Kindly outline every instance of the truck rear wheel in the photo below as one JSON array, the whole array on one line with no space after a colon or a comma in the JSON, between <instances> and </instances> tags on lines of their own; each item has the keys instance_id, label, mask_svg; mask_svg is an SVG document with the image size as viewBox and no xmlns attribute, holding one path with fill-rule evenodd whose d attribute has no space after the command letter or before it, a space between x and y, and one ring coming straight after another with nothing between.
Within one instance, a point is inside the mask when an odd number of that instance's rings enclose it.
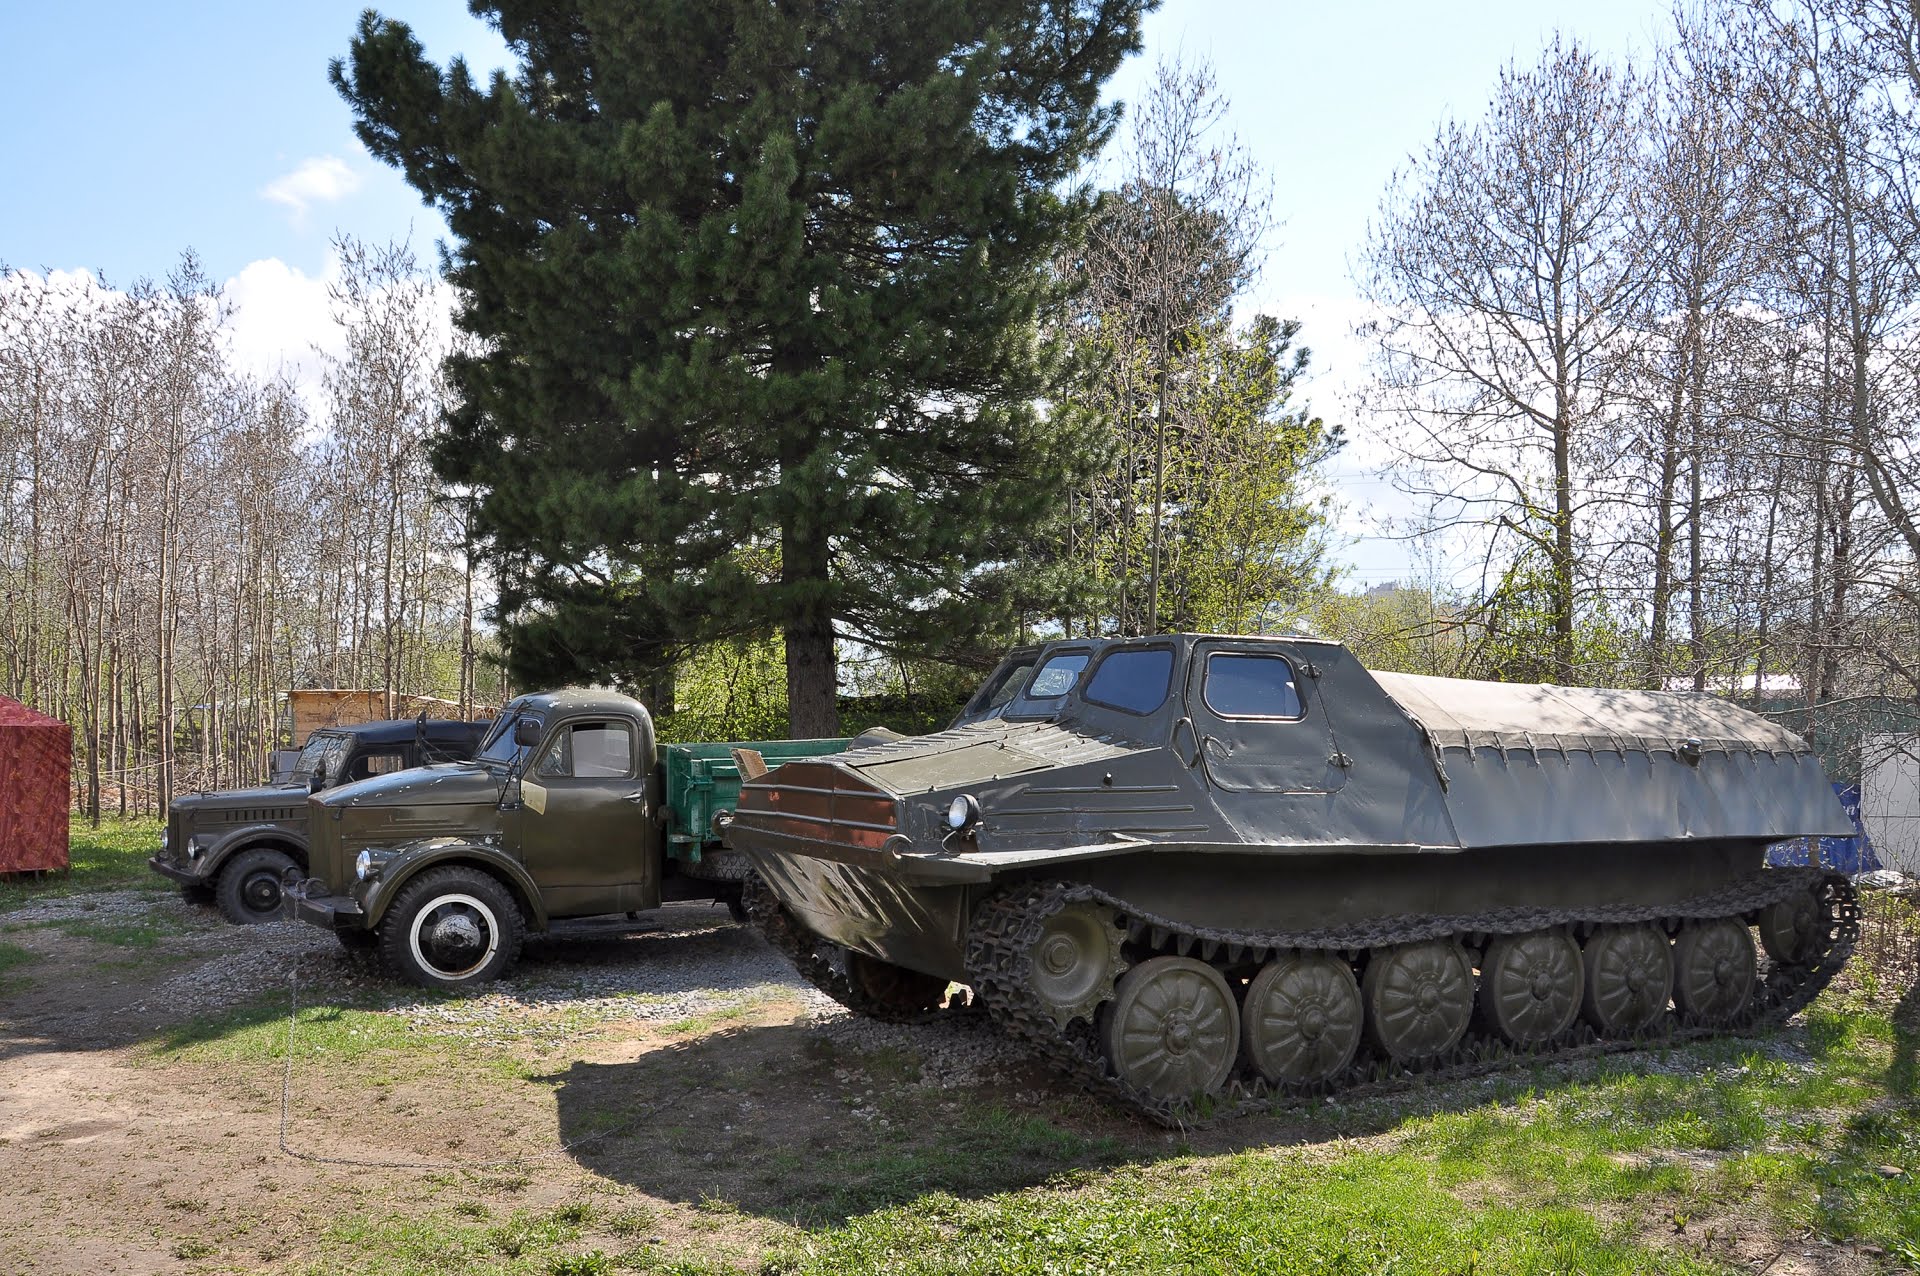
<instances>
[{"instance_id":1,"label":"truck rear wheel","mask_svg":"<svg viewBox=\"0 0 1920 1276\"><path fill-rule=\"evenodd\" d=\"M428 988L464 988L486 983L502 976L518 958L524 936L524 924L516 901L508 890L490 875L472 868L450 867L428 870L406 885L378 927L380 952L389 969L401 977Z\"/></svg>"},{"instance_id":2,"label":"truck rear wheel","mask_svg":"<svg viewBox=\"0 0 1920 1276\"><path fill-rule=\"evenodd\" d=\"M215 890L215 900L222 914L232 923L244 925L272 922L280 919L282 898L281 879L285 871L295 866L294 859L280 851L263 847L240 852L221 870Z\"/></svg>"}]
</instances>

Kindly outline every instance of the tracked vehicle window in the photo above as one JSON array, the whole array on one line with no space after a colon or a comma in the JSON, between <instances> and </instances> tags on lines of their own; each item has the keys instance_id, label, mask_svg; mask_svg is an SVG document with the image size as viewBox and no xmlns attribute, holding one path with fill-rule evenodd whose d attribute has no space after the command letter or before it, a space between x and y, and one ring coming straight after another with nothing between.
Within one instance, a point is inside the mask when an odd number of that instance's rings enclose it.
<instances>
[{"instance_id":1,"label":"tracked vehicle window","mask_svg":"<svg viewBox=\"0 0 1920 1276\"><path fill-rule=\"evenodd\" d=\"M1303 708L1292 668L1287 660L1278 656L1220 653L1209 657L1203 697L1208 708L1221 717L1296 719L1302 716Z\"/></svg>"},{"instance_id":2,"label":"tracked vehicle window","mask_svg":"<svg viewBox=\"0 0 1920 1276\"><path fill-rule=\"evenodd\" d=\"M1033 672L1033 658L1021 662L1008 662L995 672L969 702L967 708L954 722L954 726L1000 718L1025 688Z\"/></svg>"},{"instance_id":3,"label":"tracked vehicle window","mask_svg":"<svg viewBox=\"0 0 1920 1276\"><path fill-rule=\"evenodd\" d=\"M1065 695L1070 691L1090 659L1090 653L1082 652L1061 653L1047 660L1034 675L1021 698L1028 700L1056 699Z\"/></svg>"},{"instance_id":4,"label":"tracked vehicle window","mask_svg":"<svg viewBox=\"0 0 1920 1276\"><path fill-rule=\"evenodd\" d=\"M1114 650L1101 662L1090 678L1084 694L1087 701L1135 714L1148 714L1159 708L1167 697L1173 665L1173 653L1170 647Z\"/></svg>"},{"instance_id":5,"label":"tracked vehicle window","mask_svg":"<svg viewBox=\"0 0 1920 1276\"><path fill-rule=\"evenodd\" d=\"M573 724L560 732L543 753L534 772L540 777L607 778L624 778L632 774L632 737L630 729L623 723L594 722Z\"/></svg>"}]
</instances>

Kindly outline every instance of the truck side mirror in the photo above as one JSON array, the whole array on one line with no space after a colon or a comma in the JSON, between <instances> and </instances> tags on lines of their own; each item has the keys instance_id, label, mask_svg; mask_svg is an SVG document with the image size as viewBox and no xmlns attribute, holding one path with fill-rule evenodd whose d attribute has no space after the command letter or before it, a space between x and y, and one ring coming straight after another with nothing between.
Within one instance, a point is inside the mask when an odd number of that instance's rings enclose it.
<instances>
[{"instance_id":1,"label":"truck side mirror","mask_svg":"<svg viewBox=\"0 0 1920 1276\"><path fill-rule=\"evenodd\" d=\"M326 769L322 762L308 778L308 785L309 793L317 793L326 787Z\"/></svg>"},{"instance_id":2,"label":"truck side mirror","mask_svg":"<svg viewBox=\"0 0 1920 1276\"><path fill-rule=\"evenodd\" d=\"M519 747L532 747L539 744L542 724L537 719L521 718L514 723L514 742Z\"/></svg>"}]
</instances>

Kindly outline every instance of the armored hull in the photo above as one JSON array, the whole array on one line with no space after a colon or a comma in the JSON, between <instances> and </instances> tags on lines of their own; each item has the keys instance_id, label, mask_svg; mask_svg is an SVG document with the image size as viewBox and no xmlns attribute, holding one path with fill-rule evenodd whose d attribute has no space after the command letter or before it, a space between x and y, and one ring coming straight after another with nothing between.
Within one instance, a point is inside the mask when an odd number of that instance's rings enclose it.
<instances>
[{"instance_id":1,"label":"armored hull","mask_svg":"<svg viewBox=\"0 0 1920 1276\"><path fill-rule=\"evenodd\" d=\"M1787 730L1708 695L1501 685L1368 672L1335 643L1190 635L1048 646L1000 716L823 760L791 763L745 787L730 838L758 867L748 908L809 977L858 1011L901 1018L932 1012L956 982L1064 1070L1145 1111L1175 1114L1197 1096L1329 1088L1384 1071L1430 1069L1471 1056L1736 1027L1804 1004L1843 961L1852 938L1852 892L1837 875L1765 868L1769 841L1850 829L1812 752Z\"/></svg>"}]
</instances>

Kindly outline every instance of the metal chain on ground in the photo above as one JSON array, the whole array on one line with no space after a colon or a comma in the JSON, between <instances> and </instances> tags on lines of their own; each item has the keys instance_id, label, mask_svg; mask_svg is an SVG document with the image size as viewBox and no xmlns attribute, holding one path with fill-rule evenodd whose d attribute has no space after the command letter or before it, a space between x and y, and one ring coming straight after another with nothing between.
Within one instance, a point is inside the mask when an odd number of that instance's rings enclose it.
<instances>
[{"instance_id":1,"label":"metal chain on ground","mask_svg":"<svg viewBox=\"0 0 1920 1276\"><path fill-rule=\"evenodd\" d=\"M289 969L290 1007L285 1048L278 1134L278 1150L288 1157L310 1163L358 1168L411 1170L444 1172L507 1169L560 1157L580 1147L626 1133L638 1127L642 1121L702 1090L701 1085L689 1084L655 1100L618 1125L582 1135L541 1152L487 1161L421 1161L322 1155L293 1147L290 1140L293 1073L299 1004L299 970L297 964ZM722 1032L714 1036L727 1036L731 1032Z\"/></svg>"},{"instance_id":2,"label":"metal chain on ground","mask_svg":"<svg viewBox=\"0 0 1920 1276\"><path fill-rule=\"evenodd\" d=\"M1659 905L1564 909L1503 909L1465 916L1386 918L1361 925L1300 932L1237 932L1190 926L1148 913L1088 884L1029 882L1012 888L980 909L969 932L965 961L977 995L1000 1026L1027 1045L1072 1083L1169 1126L1255 1109L1275 1101L1330 1094L1358 1097L1401 1088L1412 1082L1452 1080L1489 1072L1516 1062L1560 1061L1704 1037L1783 1020L1809 1003L1842 967L1858 936L1859 905L1853 887L1844 877L1817 869L1767 869L1693 900ZM1357 1060L1344 1076L1313 1086L1273 1085L1251 1071L1244 1059L1213 1110L1202 1112L1190 1101L1168 1101L1136 1089L1115 1074L1100 1052L1092 1023L1077 1019L1062 1030L1033 988L1032 953L1048 918L1074 903L1091 902L1113 909L1133 940L1157 952L1263 963L1276 952L1326 952L1351 958L1366 950L1442 938L1464 941L1558 926L1680 922L1749 916L1798 892L1815 893L1823 913L1822 943L1805 963L1768 965L1745 1012L1730 1023L1712 1027L1685 1021L1670 1011L1650 1029L1629 1038L1602 1040L1582 1022L1539 1046L1521 1048L1483 1031L1471 1034L1443 1055L1409 1064L1386 1059Z\"/></svg>"}]
</instances>

